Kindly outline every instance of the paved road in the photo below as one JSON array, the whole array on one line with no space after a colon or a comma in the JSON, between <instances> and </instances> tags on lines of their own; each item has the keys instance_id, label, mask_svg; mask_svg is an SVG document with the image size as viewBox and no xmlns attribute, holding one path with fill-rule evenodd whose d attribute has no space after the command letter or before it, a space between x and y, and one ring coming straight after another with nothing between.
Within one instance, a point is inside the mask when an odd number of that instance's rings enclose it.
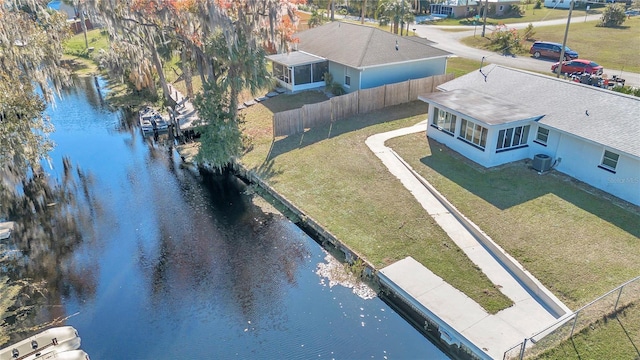
<instances>
[{"instance_id":1,"label":"paved road","mask_svg":"<svg viewBox=\"0 0 640 360\"><path fill-rule=\"evenodd\" d=\"M434 46L452 53L458 56L475 60L480 61L484 58L486 62L517 68L541 72L547 72L552 75L550 68L555 61L551 60L536 59L529 56L505 56L492 52L469 47L459 42L460 39L471 36L481 36L482 30L482 25L475 28L467 26L414 25L415 31L417 35L435 42ZM605 68L605 73L610 76L616 75L620 76L626 80L626 85L640 87L640 74L623 71L623 69L609 69ZM562 24L566 24L567 19L557 19L538 22L533 23L534 27L538 27ZM507 27L521 29L526 27L529 23L519 23L517 24L509 24ZM572 23L585 21L585 16L576 16L572 18ZM487 36L492 33L496 26L487 26L484 33ZM594 21L600 18L600 15L589 15L586 21ZM443 28L456 29L471 29L468 31L444 31Z\"/></svg>"}]
</instances>

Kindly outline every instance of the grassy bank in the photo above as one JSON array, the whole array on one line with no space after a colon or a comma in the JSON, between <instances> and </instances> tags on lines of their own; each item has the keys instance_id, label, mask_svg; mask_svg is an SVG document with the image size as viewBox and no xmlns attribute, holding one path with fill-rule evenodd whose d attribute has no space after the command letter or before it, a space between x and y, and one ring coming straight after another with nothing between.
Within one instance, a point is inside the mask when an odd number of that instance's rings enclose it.
<instances>
[{"instance_id":1,"label":"grassy bank","mask_svg":"<svg viewBox=\"0 0 640 360\"><path fill-rule=\"evenodd\" d=\"M346 244L379 268L410 255L493 313L510 304L429 217L400 183L386 169L364 143L368 136L413 124L425 118L426 106L419 101L356 117L298 135L272 140L271 135L271 114L304 104L326 100L321 92L282 95L245 110L246 133L251 136L254 146L241 160L245 165L254 169L277 190L324 226ZM463 212L573 310L582 306L640 273L637 255L640 251L640 209L559 173L551 173L541 176L530 170L524 161L489 170L478 166L419 133L394 139L388 142L395 150ZM545 354L542 358L604 358L591 355L626 354L633 350L618 321L604 319L575 334L576 349L569 341ZM640 312L636 303L621 314L628 325L640 316Z\"/></svg>"},{"instance_id":2,"label":"grassy bank","mask_svg":"<svg viewBox=\"0 0 640 360\"><path fill-rule=\"evenodd\" d=\"M241 111L245 121L244 134L251 138L251 149L240 159L246 166L255 170L277 190L324 226L346 244L379 268L408 256L413 257L494 314L512 304L457 247L363 142L370 135L411 125L426 118L426 104L415 102L352 118L286 138L272 139L272 113L326 100L323 92L304 92L293 95L280 95ZM436 143L427 141L423 133L390 140L390 145L463 212L520 262L573 310L640 273L640 265L637 261L640 215L637 208L618 201L597 190L557 173L540 176L528 170L523 162L491 170L482 169ZM614 320L604 321L577 336L578 350L569 341L542 358L606 358L608 354L627 354L628 348L619 353L614 350L623 334ZM458 76L479 69L480 62L452 57L447 68ZM623 315L638 324L637 305ZM172 71L169 64L166 72L171 81L177 80ZM536 37L548 36L539 28ZM184 92L183 81L174 84Z\"/></svg>"},{"instance_id":3,"label":"grassy bank","mask_svg":"<svg viewBox=\"0 0 640 360\"><path fill-rule=\"evenodd\" d=\"M369 135L411 125L424 119L427 107L423 102L415 102L355 117L297 135L271 141L271 113L289 108L299 95L282 95L245 109L246 133L252 135L254 148L241 159L246 166L254 169L278 191L324 226L344 243L379 268L386 266L410 255L482 305L487 310L494 313L511 305L511 301L503 295L449 238L413 197L366 146L364 142ZM320 101L323 93L316 93Z\"/></svg>"}]
</instances>

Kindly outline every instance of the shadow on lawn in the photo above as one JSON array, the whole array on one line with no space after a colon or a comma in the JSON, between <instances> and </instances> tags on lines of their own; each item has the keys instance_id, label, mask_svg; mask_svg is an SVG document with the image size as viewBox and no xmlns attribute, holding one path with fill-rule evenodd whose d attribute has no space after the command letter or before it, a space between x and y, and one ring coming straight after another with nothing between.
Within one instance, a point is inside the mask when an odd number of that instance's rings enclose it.
<instances>
[{"instance_id":1,"label":"shadow on lawn","mask_svg":"<svg viewBox=\"0 0 640 360\"><path fill-rule=\"evenodd\" d=\"M325 126L311 129L307 129L304 133L292 135L275 140L272 144L266 160L267 162L272 160L278 156L293 150L306 147L327 139L374 125L406 118L422 114L426 117L427 105L421 101L415 101L410 103L393 106L382 110L364 114L360 114L347 119L337 121Z\"/></svg>"},{"instance_id":2,"label":"shadow on lawn","mask_svg":"<svg viewBox=\"0 0 640 360\"><path fill-rule=\"evenodd\" d=\"M421 162L449 180L498 208L504 210L551 193L566 201L611 223L635 236L640 238L640 227L638 227L638 212L636 207L573 178L553 170L545 174L540 175L537 171L531 169L529 161L522 161L508 164L494 168L488 169L476 164L456 153L437 141L428 139L431 155L421 158ZM611 201L618 202L623 206L611 206Z\"/></svg>"}]
</instances>

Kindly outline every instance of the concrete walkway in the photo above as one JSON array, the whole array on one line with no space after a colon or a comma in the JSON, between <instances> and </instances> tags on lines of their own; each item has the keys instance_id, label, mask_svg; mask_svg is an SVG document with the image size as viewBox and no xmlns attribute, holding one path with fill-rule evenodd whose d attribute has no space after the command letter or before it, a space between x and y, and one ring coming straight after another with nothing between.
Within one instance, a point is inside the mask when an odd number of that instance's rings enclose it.
<instances>
[{"instance_id":1,"label":"concrete walkway","mask_svg":"<svg viewBox=\"0 0 640 360\"><path fill-rule=\"evenodd\" d=\"M371 136L365 141L369 147L401 182L450 237L501 291L513 301L514 305L493 315L489 314L477 303L444 281L415 260L409 257L380 270L380 277L403 291L415 305L421 306L446 325L440 324L442 339L450 343L471 344L485 353L483 358L502 359L504 352L536 333L554 324L563 317L571 315L571 311L515 260L507 254L474 224L461 214L391 149L384 145L387 139L418 132L426 133L427 121L414 126Z\"/></svg>"}]
</instances>

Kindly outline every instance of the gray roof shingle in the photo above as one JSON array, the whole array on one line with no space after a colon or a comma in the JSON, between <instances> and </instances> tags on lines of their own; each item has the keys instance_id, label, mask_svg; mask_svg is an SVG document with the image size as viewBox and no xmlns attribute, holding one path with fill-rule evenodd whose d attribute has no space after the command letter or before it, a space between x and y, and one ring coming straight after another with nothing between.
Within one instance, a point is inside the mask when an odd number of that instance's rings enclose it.
<instances>
[{"instance_id":1,"label":"gray roof shingle","mask_svg":"<svg viewBox=\"0 0 640 360\"><path fill-rule=\"evenodd\" d=\"M306 30L295 35L299 40L297 48L308 53L323 57L335 62L355 68L363 68L380 65L413 61L429 58L437 58L451 56L449 52L431 46L432 42L426 39L413 36L401 36L386 32L373 27L336 21L324 25ZM396 41L398 45L398 50L396 50Z\"/></svg>"},{"instance_id":2,"label":"gray roof shingle","mask_svg":"<svg viewBox=\"0 0 640 360\"><path fill-rule=\"evenodd\" d=\"M640 98L596 87L573 82L560 78L490 64L479 71L475 71L441 85L437 88L444 91L451 91L459 89L474 90L490 96L520 105L544 116L539 123L588 140L626 153L640 158ZM500 111L505 105L501 103L495 103L496 111Z\"/></svg>"},{"instance_id":3,"label":"gray roof shingle","mask_svg":"<svg viewBox=\"0 0 640 360\"><path fill-rule=\"evenodd\" d=\"M528 120L536 120L541 117L540 111L533 111L528 107L517 104L469 89L457 89L445 92L436 92L419 96L419 99L429 99L435 103L457 111L463 114L471 115L475 119L490 125L497 125L519 121Z\"/></svg>"},{"instance_id":4,"label":"gray roof shingle","mask_svg":"<svg viewBox=\"0 0 640 360\"><path fill-rule=\"evenodd\" d=\"M267 56L267 58L273 61L293 66L315 63L324 59L320 57L301 51L295 51L293 52L278 54Z\"/></svg>"}]
</instances>

